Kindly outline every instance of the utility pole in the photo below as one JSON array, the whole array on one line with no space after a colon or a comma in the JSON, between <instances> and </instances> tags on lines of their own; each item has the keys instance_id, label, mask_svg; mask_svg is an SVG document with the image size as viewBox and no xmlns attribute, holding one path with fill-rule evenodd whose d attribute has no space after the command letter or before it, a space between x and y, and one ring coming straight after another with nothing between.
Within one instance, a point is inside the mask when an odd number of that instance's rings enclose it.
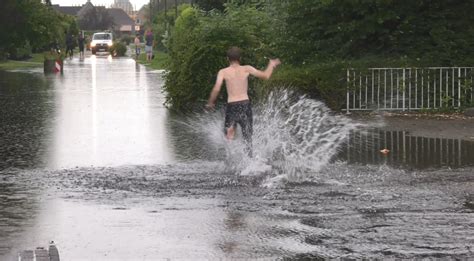
<instances>
[{"instance_id":1,"label":"utility pole","mask_svg":"<svg viewBox=\"0 0 474 261\"><path fill-rule=\"evenodd\" d=\"M178 0L175 0L175 19L177 19L178 15Z\"/></svg>"},{"instance_id":2,"label":"utility pole","mask_svg":"<svg viewBox=\"0 0 474 261\"><path fill-rule=\"evenodd\" d=\"M149 3L149 22L152 23L153 19L153 11L154 7L153 6L153 1L155 0L150 0Z\"/></svg>"},{"instance_id":3,"label":"utility pole","mask_svg":"<svg viewBox=\"0 0 474 261\"><path fill-rule=\"evenodd\" d=\"M165 26L166 30L168 29L168 25L167 14L167 0L164 0L164 7L165 11L164 9L165 21Z\"/></svg>"}]
</instances>

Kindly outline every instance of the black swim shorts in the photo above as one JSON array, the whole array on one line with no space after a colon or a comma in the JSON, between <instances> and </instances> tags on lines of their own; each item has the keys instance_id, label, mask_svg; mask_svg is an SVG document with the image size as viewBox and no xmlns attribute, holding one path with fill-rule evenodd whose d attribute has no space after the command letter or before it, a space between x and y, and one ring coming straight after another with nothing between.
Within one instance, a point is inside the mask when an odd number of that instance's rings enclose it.
<instances>
[{"instance_id":1,"label":"black swim shorts","mask_svg":"<svg viewBox=\"0 0 474 261\"><path fill-rule=\"evenodd\" d=\"M251 144L251 140L253 131L253 120L251 104L249 100L242 100L244 101L231 102L227 104L225 112L225 133L227 133L227 129L231 127L235 128L238 123L241 127L244 140L249 144Z\"/></svg>"}]
</instances>

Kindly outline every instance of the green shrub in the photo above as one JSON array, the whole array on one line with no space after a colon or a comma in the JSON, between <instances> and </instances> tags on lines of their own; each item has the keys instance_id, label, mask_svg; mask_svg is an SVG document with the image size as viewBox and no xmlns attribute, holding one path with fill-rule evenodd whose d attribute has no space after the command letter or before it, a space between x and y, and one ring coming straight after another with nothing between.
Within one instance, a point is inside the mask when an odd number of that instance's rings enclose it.
<instances>
[{"instance_id":1,"label":"green shrub","mask_svg":"<svg viewBox=\"0 0 474 261\"><path fill-rule=\"evenodd\" d=\"M316 64L298 67L288 65L284 65L277 69L270 81L263 82L259 84L257 90L258 96L265 96L267 93L275 88L290 88L307 95L312 98L323 100L331 109L340 109L343 105L345 101L346 85L345 77L346 73L347 63L343 62L331 62L333 63L321 64Z\"/></svg>"},{"instance_id":2,"label":"green shrub","mask_svg":"<svg viewBox=\"0 0 474 261\"><path fill-rule=\"evenodd\" d=\"M215 81L216 75L219 69L227 66L225 54L230 47L237 46L243 50L242 63L258 66L265 66L271 53L270 42L270 35L271 25L270 18L267 14L251 6L228 6L225 13L214 11L206 14L197 9L189 7L183 11L176 21L169 40L169 49L170 61L167 66L168 72L165 77L165 89L167 97L167 102L172 108L181 110L189 108L198 103L202 103L206 100Z\"/></svg>"},{"instance_id":3,"label":"green shrub","mask_svg":"<svg viewBox=\"0 0 474 261\"><path fill-rule=\"evenodd\" d=\"M123 35L120 39L120 41L126 45L129 45L132 41L133 43L134 37L130 35Z\"/></svg>"},{"instance_id":4,"label":"green shrub","mask_svg":"<svg viewBox=\"0 0 474 261\"><path fill-rule=\"evenodd\" d=\"M112 55L112 56L117 57L125 56L125 55L127 51L127 47L123 42L117 41L116 41L110 49L111 50L109 50Z\"/></svg>"},{"instance_id":5,"label":"green shrub","mask_svg":"<svg viewBox=\"0 0 474 261\"><path fill-rule=\"evenodd\" d=\"M30 58L31 58L32 53L32 49L29 43L27 41L23 46L10 48L9 55L9 59L16 60L24 60Z\"/></svg>"},{"instance_id":6,"label":"green shrub","mask_svg":"<svg viewBox=\"0 0 474 261\"><path fill-rule=\"evenodd\" d=\"M285 28L281 32L279 40L277 44L285 58L295 64L299 64L331 59L363 59L367 56L375 55L380 57L387 56L407 56L413 59L432 60L431 66L449 66L472 55L474 36L471 11L474 7L474 1L446 0L442 1L420 0L409 0L387 1L383 0L363 1L330 0L322 1L291 0L279 6L279 12L285 21Z\"/></svg>"}]
</instances>

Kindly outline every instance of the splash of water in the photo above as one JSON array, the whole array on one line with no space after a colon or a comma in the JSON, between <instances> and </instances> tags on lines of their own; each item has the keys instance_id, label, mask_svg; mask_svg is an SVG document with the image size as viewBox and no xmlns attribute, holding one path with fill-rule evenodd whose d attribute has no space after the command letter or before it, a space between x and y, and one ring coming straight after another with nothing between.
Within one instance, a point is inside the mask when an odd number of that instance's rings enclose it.
<instances>
[{"instance_id":1,"label":"splash of water","mask_svg":"<svg viewBox=\"0 0 474 261\"><path fill-rule=\"evenodd\" d=\"M351 131L361 127L361 123L356 123L345 116L333 113L324 103L304 96L299 96L288 90L273 91L261 104L254 105L254 123L253 146L254 158L249 158L246 154L239 130L235 141L226 141L223 130L223 117L222 112L197 116L187 122L187 126L195 132L207 136L209 146L215 150L224 152L226 165L241 175L267 174L275 179L299 180L315 174L328 164L333 156L337 153L340 146L348 136Z\"/></svg>"}]
</instances>

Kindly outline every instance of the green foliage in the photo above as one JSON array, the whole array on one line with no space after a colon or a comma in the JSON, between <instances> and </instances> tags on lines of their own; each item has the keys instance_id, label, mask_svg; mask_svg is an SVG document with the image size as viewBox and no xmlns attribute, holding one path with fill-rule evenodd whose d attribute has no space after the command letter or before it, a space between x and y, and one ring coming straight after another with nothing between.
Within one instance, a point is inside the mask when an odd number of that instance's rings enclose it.
<instances>
[{"instance_id":1,"label":"green foliage","mask_svg":"<svg viewBox=\"0 0 474 261\"><path fill-rule=\"evenodd\" d=\"M166 66L167 62L168 64L169 58L168 54L158 50L154 50L154 57L150 62L146 60L146 55L143 51L136 61L140 63L148 66L153 69L158 70L162 70L166 68Z\"/></svg>"},{"instance_id":2,"label":"green foliage","mask_svg":"<svg viewBox=\"0 0 474 261\"><path fill-rule=\"evenodd\" d=\"M176 15L176 11L173 7L173 9L168 9L165 13L164 8L162 11L158 12L154 15L154 19L152 24L145 25L145 28L152 29L153 34L154 38L154 48L162 51L166 51L169 39L169 31L171 26L174 26L175 20L177 19ZM186 8L191 6L188 4L183 4L178 6L178 15L182 13Z\"/></svg>"},{"instance_id":3,"label":"green foliage","mask_svg":"<svg viewBox=\"0 0 474 261\"><path fill-rule=\"evenodd\" d=\"M134 38L135 37L130 35L124 34L126 35L123 35L120 37L120 41L126 45L128 45L133 42Z\"/></svg>"},{"instance_id":4,"label":"green foliage","mask_svg":"<svg viewBox=\"0 0 474 261\"><path fill-rule=\"evenodd\" d=\"M125 56L127 49L127 47L123 42L119 41L115 41L113 45L109 50L110 54L115 57L120 57Z\"/></svg>"},{"instance_id":5,"label":"green foliage","mask_svg":"<svg viewBox=\"0 0 474 261\"><path fill-rule=\"evenodd\" d=\"M8 60L0 62L0 70L7 70L20 69L36 67L43 67L44 57L43 53L38 53L40 54L32 54L30 59L20 61Z\"/></svg>"},{"instance_id":6,"label":"green foliage","mask_svg":"<svg viewBox=\"0 0 474 261\"><path fill-rule=\"evenodd\" d=\"M344 104L347 85L346 82L346 68L356 66L358 66L347 62L335 60L331 62L318 64L314 64L307 66L300 66L284 65L276 71L273 77L267 82L262 82L262 84L258 86L260 90L257 91L261 94L265 94L272 89L284 87L293 89L312 98L316 98L325 101L328 107L335 109L339 109Z\"/></svg>"},{"instance_id":7,"label":"green foliage","mask_svg":"<svg viewBox=\"0 0 474 261\"><path fill-rule=\"evenodd\" d=\"M195 2L201 9L206 11L217 10L223 11L224 10L224 6L227 1L225 0L195 0Z\"/></svg>"},{"instance_id":8,"label":"green foliage","mask_svg":"<svg viewBox=\"0 0 474 261\"><path fill-rule=\"evenodd\" d=\"M207 99L218 70L228 65L224 54L231 46L239 46L243 51L243 63L257 65L266 65L270 51L269 46L270 40L269 29L271 25L268 15L251 6L228 6L225 13L216 11L205 14L198 9L190 7L184 10L178 18L172 31L169 46L170 61L168 65L168 72L165 78L166 80L165 89L167 93L167 103L177 109L186 109L197 103Z\"/></svg>"},{"instance_id":9,"label":"green foliage","mask_svg":"<svg viewBox=\"0 0 474 261\"><path fill-rule=\"evenodd\" d=\"M286 5L280 6L279 10L286 14L286 28L280 36L280 49L285 58L295 64L323 60L330 60L334 58L357 59L370 55L379 55L396 57L406 56L412 59L426 60L434 65L453 65L469 56L472 51L474 40L473 17L470 13L474 6L474 1L447 0L443 1L419 0L366 0L356 1L334 0L316 1L292 0Z\"/></svg>"},{"instance_id":10,"label":"green foliage","mask_svg":"<svg viewBox=\"0 0 474 261\"><path fill-rule=\"evenodd\" d=\"M14 60L24 60L30 58L32 53L32 49L29 43L27 42L22 45L17 47L13 47L9 49L9 59Z\"/></svg>"},{"instance_id":11,"label":"green foliage","mask_svg":"<svg viewBox=\"0 0 474 261\"><path fill-rule=\"evenodd\" d=\"M268 57L280 57L283 63L270 82L257 81L259 89L255 92L264 95L266 91L279 86L288 86L310 95L324 100L331 108L339 109L344 102L346 89L345 74L347 67L360 70L375 67L473 66L474 60L472 53L474 49L474 17L470 13L474 8L474 1L449 0L443 1L421 0L332 0L250 1L232 1L226 5L223 1L204 0L196 2L198 7L181 10L174 27L169 28L165 25L174 25L172 14L156 18L154 30L159 31L160 39L169 50L170 60L167 66L166 84L167 102L177 109L185 109L192 104L206 100L218 70L226 65L225 52L230 46L240 46L244 51L243 63L264 67ZM165 37L170 29L170 38Z\"/></svg>"},{"instance_id":12,"label":"green foliage","mask_svg":"<svg viewBox=\"0 0 474 261\"><path fill-rule=\"evenodd\" d=\"M60 14L47 5L43 4L41 0L3 0L1 3L2 16L0 16L0 35L5 38L0 41L0 55L9 53L15 56L19 49L29 49L28 44L33 52L38 52L49 49L52 43L56 43L63 42L64 34L73 22L74 18Z\"/></svg>"}]
</instances>

